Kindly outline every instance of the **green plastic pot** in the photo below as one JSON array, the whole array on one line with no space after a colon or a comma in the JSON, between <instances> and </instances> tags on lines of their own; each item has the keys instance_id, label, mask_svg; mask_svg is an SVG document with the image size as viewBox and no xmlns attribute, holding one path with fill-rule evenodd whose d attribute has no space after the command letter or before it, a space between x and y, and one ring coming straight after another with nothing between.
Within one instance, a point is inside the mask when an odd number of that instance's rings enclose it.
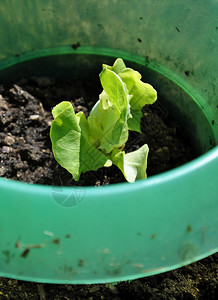
<instances>
[{"instance_id":1,"label":"green plastic pot","mask_svg":"<svg viewBox=\"0 0 218 300\"><path fill-rule=\"evenodd\" d=\"M153 84L171 116L179 120L189 136L190 142L198 157L189 163L175 169L133 184L123 183L100 188L80 188L45 186L26 184L4 179L0 179L0 276L43 282L58 283L92 283L117 281L142 277L170 270L198 260L216 252L218 245L218 145L218 102L217 79L218 71L217 22L218 4L216 0L204 1L149 1L61 1L55 0L45 1L1 0L0 13L0 82L6 82L33 75L54 75L61 78L88 78L99 71L102 63L112 61L117 57L121 57L139 69L145 80Z\"/></svg>"}]
</instances>

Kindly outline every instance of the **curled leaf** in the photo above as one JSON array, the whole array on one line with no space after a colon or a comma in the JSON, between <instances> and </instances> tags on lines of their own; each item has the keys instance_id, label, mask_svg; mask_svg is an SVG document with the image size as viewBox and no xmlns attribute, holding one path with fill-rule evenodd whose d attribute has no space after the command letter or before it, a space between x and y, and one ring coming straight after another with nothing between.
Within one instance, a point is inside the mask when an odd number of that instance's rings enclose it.
<instances>
[{"instance_id":1,"label":"curled leaf","mask_svg":"<svg viewBox=\"0 0 218 300\"><path fill-rule=\"evenodd\" d=\"M125 152L118 149L116 149L112 152L111 159L113 163L114 164L119 168L128 182L132 183L139 179L144 179L148 176L146 174L147 164L147 160L149 149L147 144L146 144L142 146L142 147L135 151L126 154Z\"/></svg>"}]
</instances>

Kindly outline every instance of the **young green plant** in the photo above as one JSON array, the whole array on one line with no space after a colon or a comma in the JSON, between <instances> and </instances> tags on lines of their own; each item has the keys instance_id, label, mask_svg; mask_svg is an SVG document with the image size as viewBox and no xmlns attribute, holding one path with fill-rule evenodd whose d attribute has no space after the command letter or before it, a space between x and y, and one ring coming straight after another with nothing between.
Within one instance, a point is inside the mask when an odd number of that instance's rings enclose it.
<instances>
[{"instance_id":1,"label":"young green plant","mask_svg":"<svg viewBox=\"0 0 218 300\"><path fill-rule=\"evenodd\" d=\"M113 66L103 65L103 69L100 75L100 79L103 90L99 97L99 99L92 109L89 116L86 118L83 112L75 113L72 104L65 100L53 108L52 112L54 119L51 126L50 134L54 156L58 163L72 174L74 180L78 181L82 173L92 170L97 170L103 166L108 167L114 164L121 170L126 180L131 183L138 179L146 179L147 159L149 149L147 143L135 151L129 153L125 153L125 143L128 141L129 129L141 133L140 126L143 105L155 103L158 95L152 86L141 81L141 77L140 73L130 68L126 67L122 59L118 57Z\"/></svg>"}]
</instances>

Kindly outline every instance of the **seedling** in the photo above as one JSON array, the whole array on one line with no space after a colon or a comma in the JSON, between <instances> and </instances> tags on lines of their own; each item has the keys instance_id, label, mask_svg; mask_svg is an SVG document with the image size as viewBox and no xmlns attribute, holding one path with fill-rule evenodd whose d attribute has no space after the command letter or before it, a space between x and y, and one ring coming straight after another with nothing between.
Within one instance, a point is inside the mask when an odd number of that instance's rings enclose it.
<instances>
[{"instance_id":1,"label":"seedling","mask_svg":"<svg viewBox=\"0 0 218 300\"><path fill-rule=\"evenodd\" d=\"M58 163L72 174L74 180L78 181L82 172L86 172L92 170L97 170L103 166L108 167L113 164L117 166L122 172L127 181L131 183L138 179L142 179L146 178L147 158L149 149L147 143L135 151L129 153L125 153L125 143L128 141L129 129L141 133L140 126L143 105L155 103L157 97L157 93L151 85L142 82L140 73L130 68L126 67L122 59L118 57L113 66L103 65L103 69L100 75L100 79L103 90L99 97L99 99L92 109L89 116L86 118L83 112L75 113L71 102L64 101L53 108L52 112L54 119L51 126L50 134L54 156Z\"/></svg>"}]
</instances>

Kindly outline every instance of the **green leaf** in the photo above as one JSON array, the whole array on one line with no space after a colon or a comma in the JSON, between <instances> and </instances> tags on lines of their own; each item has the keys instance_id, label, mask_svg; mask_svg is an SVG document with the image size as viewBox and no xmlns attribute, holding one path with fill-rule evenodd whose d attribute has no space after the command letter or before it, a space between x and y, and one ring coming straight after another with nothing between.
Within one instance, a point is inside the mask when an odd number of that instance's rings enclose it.
<instances>
[{"instance_id":1,"label":"green leaf","mask_svg":"<svg viewBox=\"0 0 218 300\"><path fill-rule=\"evenodd\" d=\"M62 102L54 108L52 112L55 118L52 123L50 133L52 144L52 148L55 158L59 164L70 172L75 180L79 180L81 172L85 172L89 170L96 170L104 165L108 159L107 157L98 150L90 143L89 138L89 133L88 124L86 119L83 113L78 113L76 116L72 106L70 102Z\"/></svg>"},{"instance_id":2,"label":"green leaf","mask_svg":"<svg viewBox=\"0 0 218 300\"><path fill-rule=\"evenodd\" d=\"M109 153L114 146L119 142L119 137L112 137L112 131L116 123L119 119L120 114L116 107L110 103L108 95L104 92L100 95L100 99L93 108L90 113L90 116L88 117L88 121L90 133L90 137L92 144L96 146L97 148L105 145L104 150Z\"/></svg>"},{"instance_id":3,"label":"green leaf","mask_svg":"<svg viewBox=\"0 0 218 300\"><path fill-rule=\"evenodd\" d=\"M115 165L121 170L124 176L128 182L132 183L139 179L143 179L147 178L146 172L147 166L147 160L149 149L147 144L146 144L142 146L142 147L135 151L125 154L125 152L118 149L114 149L112 153L110 158Z\"/></svg>"},{"instance_id":4,"label":"green leaf","mask_svg":"<svg viewBox=\"0 0 218 300\"><path fill-rule=\"evenodd\" d=\"M125 84L127 88L129 95L132 95L129 102L131 107L131 112L132 118L129 118L128 121L129 130L133 130L136 131L141 132L140 127L140 122L142 115L140 112L143 107L148 104L151 104L155 102L157 98L157 93L155 89L149 84L141 81L141 74L138 72L130 68L126 68L125 64L121 58L118 58L115 62L113 66L107 66L108 69L116 73ZM140 114L141 117L139 118Z\"/></svg>"},{"instance_id":5,"label":"green leaf","mask_svg":"<svg viewBox=\"0 0 218 300\"><path fill-rule=\"evenodd\" d=\"M95 171L102 167L107 163L108 159L102 152L95 148L95 147L91 142L89 138L90 137L89 128L88 122L83 113L84 112L80 112L76 114L76 115L79 125L81 129L81 133L80 154L80 172L86 173L84 172L91 170Z\"/></svg>"},{"instance_id":6,"label":"green leaf","mask_svg":"<svg viewBox=\"0 0 218 300\"><path fill-rule=\"evenodd\" d=\"M80 127L77 122L73 107L69 102L64 101L59 104L53 109L52 113L54 117L51 127L50 131L50 135L52 143L52 148L54 156L57 161L60 165L68 170L73 176L76 181L79 177L80 173L80 147L81 131Z\"/></svg>"},{"instance_id":7,"label":"green leaf","mask_svg":"<svg viewBox=\"0 0 218 300\"><path fill-rule=\"evenodd\" d=\"M127 110L127 99L128 91L125 85L119 76L114 72L105 67L100 74L100 80L103 88L109 97L109 101L113 104L120 113L124 110L124 112L128 111ZM124 121L125 119L125 113L123 113L122 115L123 119Z\"/></svg>"},{"instance_id":8,"label":"green leaf","mask_svg":"<svg viewBox=\"0 0 218 300\"><path fill-rule=\"evenodd\" d=\"M124 62L121 58L117 58L119 59L115 59L117 60L115 61L113 66L108 66L110 65L103 64L103 69L106 68L114 72L119 75L119 73L121 73L126 67L125 63Z\"/></svg>"},{"instance_id":9,"label":"green leaf","mask_svg":"<svg viewBox=\"0 0 218 300\"><path fill-rule=\"evenodd\" d=\"M141 133L141 129L140 126L142 115L143 117L142 110L140 109L138 110L131 110L131 113L132 117L128 119L128 126L129 130L135 131Z\"/></svg>"},{"instance_id":10,"label":"green leaf","mask_svg":"<svg viewBox=\"0 0 218 300\"><path fill-rule=\"evenodd\" d=\"M117 74L109 70L105 67L100 75L100 79L104 90L101 94L98 101L91 111L89 116L88 121L90 132L90 138L93 144L104 152L109 153L115 148L119 148L127 141L128 137L128 128L127 121L130 114L129 105L129 101L130 97L127 90L125 85L122 81Z\"/></svg>"},{"instance_id":11,"label":"green leaf","mask_svg":"<svg viewBox=\"0 0 218 300\"><path fill-rule=\"evenodd\" d=\"M129 93L129 94L134 95L133 96L130 102L131 108L132 109L137 110L135 109L140 109L147 104L152 104L156 101L157 97L157 93L153 87L150 84L142 82L140 73L129 68L125 68L121 73L119 73L120 78L124 81L128 89Z\"/></svg>"}]
</instances>

